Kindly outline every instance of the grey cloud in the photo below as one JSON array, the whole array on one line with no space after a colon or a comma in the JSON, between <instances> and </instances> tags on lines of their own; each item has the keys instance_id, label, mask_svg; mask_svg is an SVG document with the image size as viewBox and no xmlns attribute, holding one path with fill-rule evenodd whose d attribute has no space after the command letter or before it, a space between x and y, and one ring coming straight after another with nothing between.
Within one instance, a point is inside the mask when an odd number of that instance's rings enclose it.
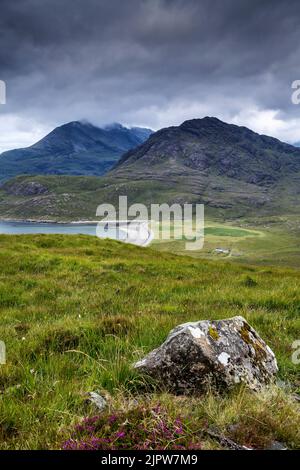
<instances>
[{"instance_id":1,"label":"grey cloud","mask_svg":"<svg viewBox=\"0 0 300 470\"><path fill-rule=\"evenodd\" d=\"M50 127L69 120L85 118L100 124L116 120L155 127L172 124L184 116L197 117L188 113L203 112L230 119L252 106L262 110L277 110L284 121L300 118L299 108L290 104L291 81L299 78L300 40L299 20L300 4L295 0L286 3L279 0L46 0L26 0L18 1L0 0L0 79L7 81L7 104L0 112L33 119Z\"/></svg>"}]
</instances>

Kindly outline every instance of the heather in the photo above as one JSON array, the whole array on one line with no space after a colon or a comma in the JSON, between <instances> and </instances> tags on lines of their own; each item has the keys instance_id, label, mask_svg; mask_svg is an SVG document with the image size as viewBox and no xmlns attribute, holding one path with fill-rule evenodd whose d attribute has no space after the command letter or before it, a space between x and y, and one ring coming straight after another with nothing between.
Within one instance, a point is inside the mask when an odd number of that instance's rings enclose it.
<instances>
[{"instance_id":1,"label":"heather","mask_svg":"<svg viewBox=\"0 0 300 470\"><path fill-rule=\"evenodd\" d=\"M103 414L85 418L81 423L76 425L74 431L69 439L63 443L62 448L66 450L115 450L120 449L127 450L131 449L135 450L168 449L201 449L201 442L197 436L190 431L187 423L183 422L181 416L171 417L166 409L162 408L160 404L150 407L138 405L130 412L120 411L114 414Z\"/></svg>"},{"instance_id":2,"label":"heather","mask_svg":"<svg viewBox=\"0 0 300 470\"><path fill-rule=\"evenodd\" d=\"M107 411L83 418L64 432L67 437L60 446L66 450L114 450L118 449L155 450L181 450L185 449L196 450L217 449L222 447L220 442L229 441L237 446L255 449L269 449L274 441L283 442L291 448L299 448L300 422L299 410L288 396L278 388L272 387L255 395L244 388L237 389L231 396L220 395L211 392L199 397L187 397L168 394L152 395L146 394L134 398L121 394L110 398Z\"/></svg>"}]
</instances>

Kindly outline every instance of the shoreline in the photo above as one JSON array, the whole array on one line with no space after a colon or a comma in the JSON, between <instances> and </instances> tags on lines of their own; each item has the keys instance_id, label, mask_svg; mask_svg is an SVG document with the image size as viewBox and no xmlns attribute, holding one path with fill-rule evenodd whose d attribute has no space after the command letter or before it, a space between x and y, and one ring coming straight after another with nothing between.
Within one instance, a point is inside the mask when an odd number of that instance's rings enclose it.
<instances>
[{"instance_id":1,"label":"shoreline","mask_svg":"<svg viewBox=\"0 0 300 470\"><path fill-rule=\"evenodd\" d=\"M102 221L93 220L89 220L69 221L62 221L53 219L27 219L5 218L0 218L0 222L7 223L28 223L57 224L61 224L68 225L72 224L83 225L95 225Z\"/></svg>"},{"instance_id":2,"label":"shoreline","mask_svg":"<svg viewBox=\"0 0 300 470\"><path fill-rule=\"evenodd\" d=\"M50 224L63 224L86 225L96 225L99 223L113 223L117 222L119 224L123 224L131 222L132 223L136 222L138 223L149 222L146 220L137 220L139 221L131 220L104 220L106 221L98 220L77 220L63 221L55 219L27 219L5 218L0 218L0 222L21 223L41 223L45 224L49 223Z\"/></svg>"},{"instance_id":3,"label":"shoreline","mask_svg":"<svg viewBox=\"0 0 300 470\"><path fill-rule=\"evenodd\" d=\"M127 225L127 239L129 240L124 242L135 245L144 247L150 244L154 238L154 234L152 230L148 226L148 221L137 221L138 224L143 225L143 223L147 223L147 233L145 237L140 237L140 234L136 235L135 233L128 229L128 222L135 222L133 221L123 220L115 221L111 220L100 221L102 220L93 220L65 221L50 220L38 219L22 219L0 218L0 223L38 224L51 225L73 225L78 226L85 225L96 226L100 223L115 223L117 222L118 226L125 224Z\"/></svg>"}]
</instances>

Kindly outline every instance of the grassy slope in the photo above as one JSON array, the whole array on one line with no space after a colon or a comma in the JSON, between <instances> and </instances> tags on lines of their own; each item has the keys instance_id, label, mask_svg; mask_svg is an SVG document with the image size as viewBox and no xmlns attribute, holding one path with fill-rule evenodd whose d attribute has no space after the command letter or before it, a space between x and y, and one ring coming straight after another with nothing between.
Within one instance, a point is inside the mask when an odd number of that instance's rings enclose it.
<instances>
[{"instance_id":1,"label":"grassy slope","mask_svg":"<svg viewBox=\"0 0 300 470\"><path fill-rule=\"evenodd\" d=\"M145 182L141 181L134 184L120 180L116 183L114 179L107 177L100 178L96 177L56 176L35 176L27 177L21 176L8 181L0 190L0 218L56 220L60 221L85 220L95 220L98 204L109 203L118 207L119 195L128 195L128 205L137 201L144 202L150 201L159 203L172 201L176 195L171 182L162 190L159 184L151 181ZM40 195L21 195L8 192L7 188L19 186L32 181L38 182L48 188L48 193Z\"/></svg>"},{"instance_id":2,"label":"grassy slope","mask_svg":"<svg viewBox=\"0 0 300 470\"><path fill-rule=\"evenodd\" d=\"M126 410L126 418L135 425L134 414L137 404L130 405L129 395L139 393L139 399L145 402L141 380L131 369L132 362L162 342L171 328L182 322L203 319L213 319L244 315L274 350L278 358L281 378L291 382L293 390L299 386L298 369L291 361L291 344L299 337L300 273L295 270L245 266L219 261L218 263L163 253L158 257L156 250L139 248L85 236L1 236L1 251L0 306L1 312L0 339L6 342L8 364L0 366L0 444L2 448L56 448L69 434L70 428L84 416L95 412L84 404L84 392L103 388L114 397L113 407L119 406ZM242 391L227 397L208 396L200 399L186 400L155 392L148 397L147 403L162 402L172 416L181 413L188 424L190 433L200 440L204 448L218 448L219 444L198 433L207 423L216 425L228 435L244 443L263 446L271 439L283 440L290 447L300 447L299 405L291 401L287 394L276 389L257 396ZM233 435L227 425L239 423L238 437Z\"/></svg>"}]
</instances>

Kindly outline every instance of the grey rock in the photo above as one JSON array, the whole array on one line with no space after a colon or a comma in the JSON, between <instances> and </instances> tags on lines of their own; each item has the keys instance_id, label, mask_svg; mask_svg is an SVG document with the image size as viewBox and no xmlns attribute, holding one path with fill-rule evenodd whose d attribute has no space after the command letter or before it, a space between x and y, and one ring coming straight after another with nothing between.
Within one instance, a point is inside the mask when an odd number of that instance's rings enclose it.
<instances>
[{"instance_id":1,"label":"grey rock","mask_svg":"<svg viewBox=\"0 0 300 470\"><path fill-rule=\"evenodd\" d=\"M300 395L296 393L294 393L293 392L292 397L294 401L300 402Z\"/></svg>"},{"instance_id":2,"label":"grey rock","mask_svg":"<svg viewBox=\"0 0 300 470\"><path fill-rule=\"evenodd\" d=\"M237 316L229 319L211 321L207 320L182 324L172 330L163 344L134 365L135 368L155 379L162 387L177 393L195 393L205 391L209 385L219 390L229 389L240 383L244 383L251 389L256 391L273 381L278 370L275 355L269 347L243 317Z\"/></svg>"},{"instance_id":3,"label":"grey rock","mask_svg":"<svg viewBox=\"0 0 300 470\"><path fill-rule=\"evenodd\" d=\"M103 411L106 407L107 406L107 402L105 398L100 395L96 392L90 392L86 395L88 395L88 401L92 403L96 406L99 411Z\"/></svg>"},{"instance_id":4,"label":"grey rock","mask_svg":"<svg viewBox=\"0 0 300 470\"><path fill-rule=\"evenodd\" d=\"M271 444L266 450L288 450L288 449L285 444L282 443L278 441L273 441Z\"/></svg>"},{"instance_id":5,"label":"grey rock","mask_svg":"<svg viewBox=\"0 0 300 470\"><path fill-rule=\"evenodd\" d=\"M241 445L238 444L231 439L225 436L224 435L213 428L209 428L205 433L210 437L219 442L223 447L234 450L252 450L252 448Z\"/></svg>"}]
</instances>

